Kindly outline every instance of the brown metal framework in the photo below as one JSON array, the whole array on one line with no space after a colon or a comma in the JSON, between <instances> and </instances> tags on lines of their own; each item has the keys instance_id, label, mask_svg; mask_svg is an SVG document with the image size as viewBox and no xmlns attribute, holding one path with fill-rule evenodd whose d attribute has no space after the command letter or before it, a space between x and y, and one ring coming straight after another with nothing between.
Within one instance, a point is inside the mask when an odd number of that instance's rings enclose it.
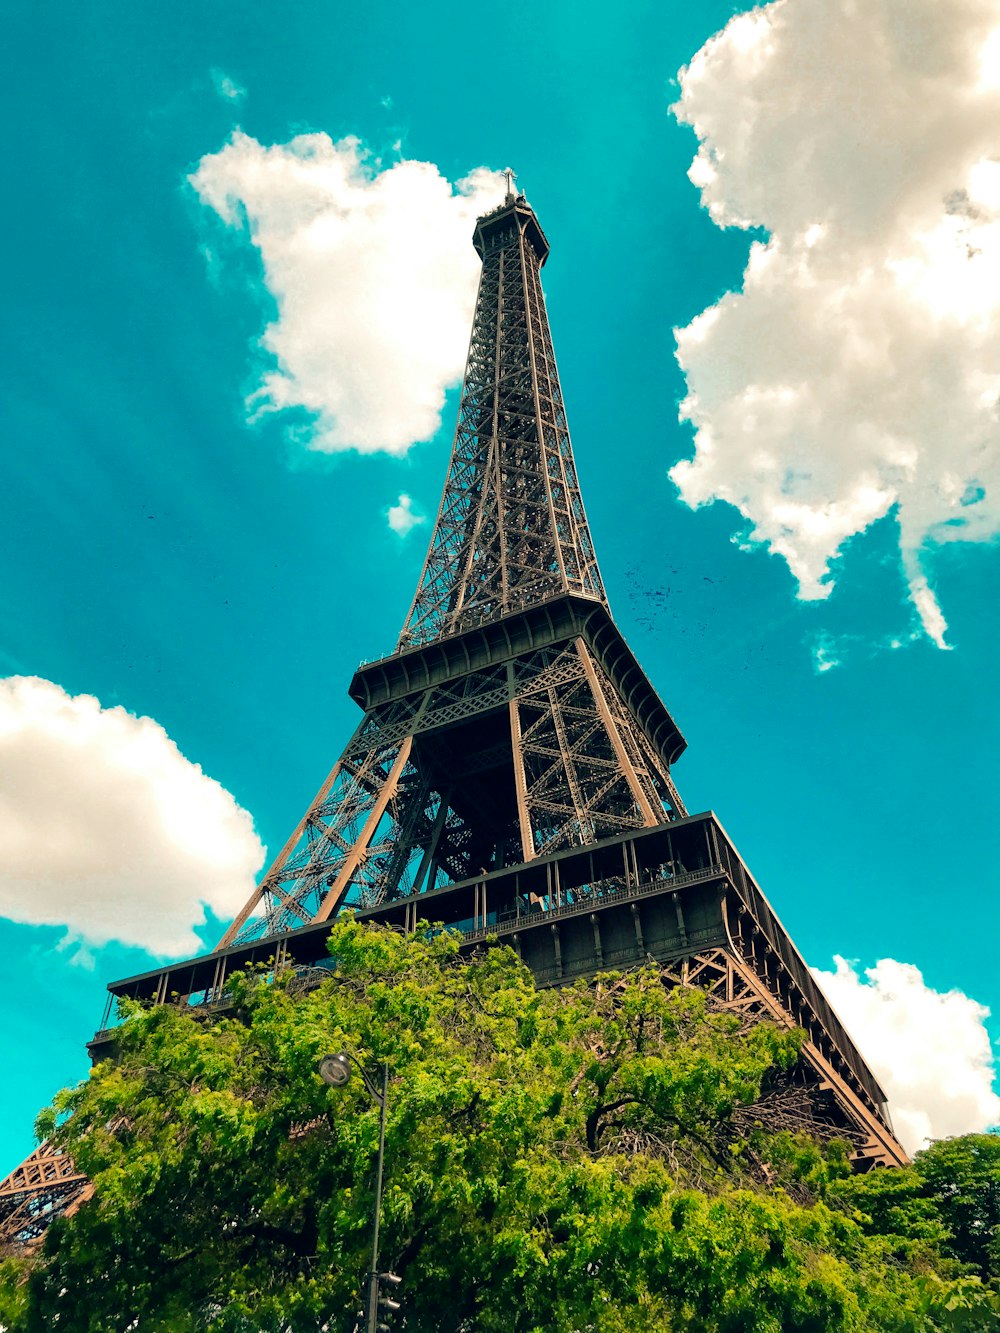
<instances>
[{"instance_id":1,"label":"brown metal framework","mask_svg":"<svg viewBox=\"0 0 1000 1333\"><path fill-rule=\"evenodd\" d=\"M357 674L351 690L367 713L300 823L219 945L277 935L348 906L365 907L532 858L541 852L660 822L685 812L668 770L684 742L611 621L580 493L540 279L549 246L524 196L509 195L504 204L478 221L473 241L483 263L453 452L435 527L415 597L393 658ZM645 713L634 707L635 678L640 678ZM367 678L393 678L381 692ZM609 662L607 640L620 640ZM626 657L632 679L620 676Z\"/></svg>"},{"instance_id":2,"label":"brown metal framework","mask_svg":"<svg viewBox=\"0 0 1000 1333\"><path fill-rule=\"evenodd\" d=\"M300 824L220 942L220 949L249 939L275 937L308 922L325 920L343 905L365 908L517 864L561 847L582 846L623 830L651 826L686 813L669 773L669 763L631 713L584 633L557 638L520 653L503 640L485 667L453 676L440 672L439 683L372 705Z\"/></svg>"},{"instance_id":3,"label":"brown metal framework","mask_svg":"<svg viewBox=\"0 0 1000 1333\"><path fill-rule=\"evenodd\" d=\"M478 220L474 240L482 268L454 447L438 516L416 595L399 640L400 649L459 631L563 592L579 592L606 601L578 483L540 279L549 248L534 213L521 196Z\"/></svg>"},{"instance_id":4,"label":"brown metal framework","mask_svg":"<svg viewBox=\"0 0 1000 1333\"><path fill-rule=\"evenodd\" d=\"M429 919L459 931L466 951L498 943L514 947L541 985L558 985L604 971L656 964L666 984L697 985L744 1017L763 1018L803 1029L807 1037L796 1081L809 1095L813 1131L836 1133L852 1144L859 1167L906 1161L888 1121L884 1093L716 817L703 812L537 855L531 860L362 909L359 917L411 933ZM250 940L112 984L105 1024L90 1046L96 1060L113 1051L114 1029L106 1026L116 997L159 1003L172 996L205 1015L229 1008L228 977L247 966L266 964L278 971L292 968L303 985L328 974L325 942L333 923L329 919L304 925L279 938Z\"/></svg>"},{"instance_id":5,"label":"brown metal framework","mask_svg":"<svg viewBox=\"0 0 1000 1333\"><path fill-rule=\"evenodd\" d=\"M46 1142L41 1145L18 1167L0 1182L0 1256L7 1247L13 1246L22 1251L36 1247L53 1215L71 1215L90 1195L92 1190L87 1179L63 1151Z\"/></svg>"},{"instance_id":6,"label":"brown metal framework","mask_svg":"<svg viewBox=\"0 0 1000 1333\"><path fill-rule=\"evenodd\" d=\"M847 1137L860 1167L906 1161L888 1120L885 1095L713 815L688 816L670 775L685 741L613 622L597 565L576 474L539 276L550 248L525 198L509 195L503 205L479 220L473 240L483 265L455 441L443 497L418 588L395 652L357 670L349 691L365 713L339 760L261 882L211 955L111 984L106 1020L90 1048L97 1059L113 1048L109 1006L120 995L162 1004L175 997L207 1013L228 1005L227 976L252 962L321 976L329 924L342 907L410 932L425 918L455 927L471 949L493 939L513 944L543 985L654 961L667 984L701 985L729 1009L805 1028L807 1038L794 1095L808 1100L812 1125ZM82 1202L86 1183L61 1153L45 1145L0 1185L0 1243L32 1242L52 1214Z\"/></svg>"}]
</instances>

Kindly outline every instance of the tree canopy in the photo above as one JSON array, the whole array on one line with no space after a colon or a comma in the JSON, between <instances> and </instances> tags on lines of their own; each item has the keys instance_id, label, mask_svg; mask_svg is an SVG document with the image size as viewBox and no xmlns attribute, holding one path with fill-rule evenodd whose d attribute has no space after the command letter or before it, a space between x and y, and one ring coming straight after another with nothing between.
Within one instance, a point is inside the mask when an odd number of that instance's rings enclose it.
<instances>
[{"instance_id":1,"label":"tree canopy","mask_svg":"<svg viewBox=\"0 0 1000 1333\"><path fill-rule=\"evenodd\" d=\"M466 960L453 934L427 931L409 938L347 919L332 930L330 967L308 974L234 976L231 1009L207 1022L185 1006L125 1007L115 1056L40 1116L38 1130L62 1143L93 1182L94 1195L75 1215L52 1222L41 1253L0 1265L0 1323L12 1333L207 1330L211 1333L351 1333L368 1263L378 1111L359 1078L336 1090L317 1077L320 1056L339 1049L390 1068L381 1259L403 1279L393 1326L402 1332L581 1333L649 1329L703 1331L1000 1329L1000 1139L983 1135L935 1144L908 1168L851 1176L844 1144L813 1140L767 1110L800 1051L801 1034L717 1010L697 989L666 989L654 968L557 989L539 989L511 950L496 947Z\"/></svg>"}]
</instances>

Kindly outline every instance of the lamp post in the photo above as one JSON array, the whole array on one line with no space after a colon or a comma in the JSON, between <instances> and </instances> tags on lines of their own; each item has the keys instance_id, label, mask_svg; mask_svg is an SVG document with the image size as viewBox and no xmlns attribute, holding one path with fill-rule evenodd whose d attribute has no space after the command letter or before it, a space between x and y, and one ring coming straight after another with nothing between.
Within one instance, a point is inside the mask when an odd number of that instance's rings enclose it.
<instances>
[{"instance_id":1,"label":"lamp post","mask_svg":"<svg viewBox=\"0 0 1000 1333\"><path fill-rule=\"evenodd\" d=\"M380 1108L376 1182L372 1228L372 1254L367 1293L366 1333L378 1333L379 1282L383 1276L395 1286L400 1280L395 1274L380 1275L378 1265L380 1220L383 1179L385 1133L388 1091L388 1065L381 1062L381 1090L376 1084L371 1075L358 1060L346 1051L325 1055L319 1062L319 1074L330 1087L342 1088L350 1081L352 1066L358 1072L366 1089ZM398 1304L384 1297L382 1302L389 1310L398 1309Z\"/></svg>"}]
</instances>

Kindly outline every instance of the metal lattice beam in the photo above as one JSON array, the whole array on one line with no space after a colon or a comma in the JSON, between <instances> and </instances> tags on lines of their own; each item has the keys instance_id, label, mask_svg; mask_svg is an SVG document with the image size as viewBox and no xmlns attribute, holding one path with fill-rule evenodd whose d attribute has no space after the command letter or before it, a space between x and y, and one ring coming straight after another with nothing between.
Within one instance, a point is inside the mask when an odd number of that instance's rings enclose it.
<instances>
[{"instance_id":1,"label":"metal lattice beam","mask_svg":"<svg viewBox=\"0 0 1000 1333\"><path fill-rule=\"evenodd\" d=\"M581 846L607 835L656 824L684 815L664 758L657 753L582 638L571 639L371 709L295 832L218 946L280 936L306 922L325 920L343 904L367 908L436 886L440 879L459 880L487 866L494 869L565 846Z\"/></svg>"},{"instance_id":2,"label":"metal lattice beam","mask_svg":"<svg viewBox=\"0 0 1000 1333\"><path fill-rule=\"evenodd\" d=\"M452 458L432 538L414 602L401 635L401 648L450 634L570 590L606 601L577 479L539 273L547 248L534 215L522 199L512 200L480 221L476 237L483 264Z\"/></svg>"},{"instance_id":3,"label":"metal lattice beam","mask_svg":"<svg viewBox=\"0 0 1000 1333\"><path fill-rule=\"evenodd\" d=\"M24 1250L36 1246L53 1216L69 1214L90 1196L93 1188L64 1151L45 1141L19 1166L0 1182L0 1255L7 1249Z\"/></svg>"}]
</instances>

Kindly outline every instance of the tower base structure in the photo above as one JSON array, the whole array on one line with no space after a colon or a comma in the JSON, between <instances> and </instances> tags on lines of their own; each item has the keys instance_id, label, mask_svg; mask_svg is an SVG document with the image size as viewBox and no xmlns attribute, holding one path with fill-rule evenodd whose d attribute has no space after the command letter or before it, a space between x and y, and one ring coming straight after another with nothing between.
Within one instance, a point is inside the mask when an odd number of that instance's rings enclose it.
<instances>
[{"instance_id":1,"label":"tower base structure","mask_svg":"<svg viewBox=\"0 0 1000 1333\"><path fill-rule=\"evenodd\" d=\"M19 1166L0 1182L0 1258L6 1249L13 1247L22 1252L29 1252L39 1244L50 1221L55 1216L70 1216L91 1196L92 1188L88 1180L62 1150L47 1142L42 1144Z\"/></svg>"},{"instance_id":2,"label":"tower base structure","mask_svg":"<svg viewBox=\"0 0 1000 1333\"><path fill-rule=\"evenodd\" d=\"M586 847L565 849L518 865L358 911L357 916L410 934L428 922L460 931L466 952L503 943L515 949L541 986L555 986L606 972L656 965L666 985L699 985L727 1010L804 1029L806 1036L795 1080L808 1097L810 1126L824 1135L848 1140L855 1169L904 1164L909 1160L891 1128L885 1094L715 815L710 811L604 839ZM106 1021L118 996L153 1003L179 1003L207 1016L228 1009L227 977L255 964L300 971L304 985L333 965L325 946L333 923L329 920L308 924L279 938L250 941L110 984ZM113 1053L114 1027L104 1027L89 1044L94 1061Z\"/></svg>"}]
</instances>

